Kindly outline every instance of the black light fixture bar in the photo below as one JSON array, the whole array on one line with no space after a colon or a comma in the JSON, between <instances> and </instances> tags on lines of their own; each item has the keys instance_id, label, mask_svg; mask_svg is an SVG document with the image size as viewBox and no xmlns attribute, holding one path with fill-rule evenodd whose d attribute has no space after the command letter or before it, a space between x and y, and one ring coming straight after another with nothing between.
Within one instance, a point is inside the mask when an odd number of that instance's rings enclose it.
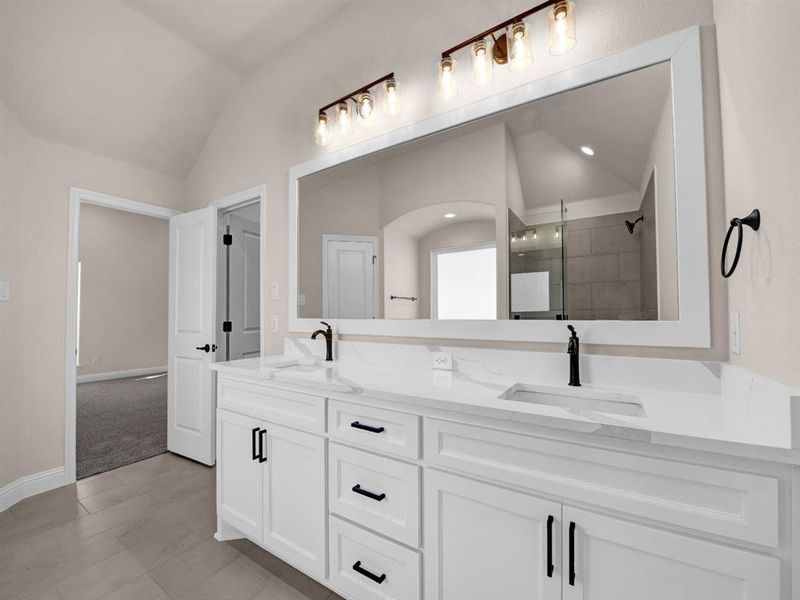
<instances>
[{"instance_id":1,"label":"black light fixture bar","mask_svg":"<svg viewBox=\"0 0 800 600\"><path fill-rule=\"evenodd\" d=\"M318 113L322 113L331 108L349 99L354 100L358 94L368 91L375 86L387 80L395 78L394 71L376 80L330 103L319 109Z\"/></svg>"},{"instance_id":2,"label":"black light fixture bar","mask_svg":"<svg viewBox=\"0 0 800 600\"><path fill-rule=\"evenodd\" d=\"M501 29L505 28L553 5L557 4L564 0L547 0L532 8L500 23L491 28L460 43L448 49L441 54L441 58L447 58L459 50L485 38Z\"/></svg>"}]
</instances>

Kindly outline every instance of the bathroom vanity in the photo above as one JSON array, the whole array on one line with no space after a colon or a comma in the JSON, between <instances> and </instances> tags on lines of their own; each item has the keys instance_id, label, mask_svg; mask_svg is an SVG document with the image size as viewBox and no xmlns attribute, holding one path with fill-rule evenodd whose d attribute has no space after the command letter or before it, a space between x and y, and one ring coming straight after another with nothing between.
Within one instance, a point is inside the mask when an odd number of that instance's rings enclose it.
<instances>
[{"instance_id":1,"label":"bathroom vanity","mask_svg":"<svg viewBox=\"0 0 800 600\"><path fill-rule=\"evenodd\" d=\"M218 376L218 539L248 538L349 599L373 598L447 600L471 598L651 598L790 599L791 563L797 552L791 513L797 514L798 449L792 445L792 399L749 381L749 393L760 396L758 405L723 388L743 383L718 377L703 363L585 356L585 370L601 381L627 369L638 389L589 384L576 389L542 375L547 370L561 377L567 356L516 352L459 350L454 372L422 367L420 351L402 347L416 359L391 362L378 344L338 344L349 357L332 364L313 356L304 341L286 340L293 354L214 365ZM511 373L526 359L539 365L520 378Z\"/></svg>"}]
</instances>

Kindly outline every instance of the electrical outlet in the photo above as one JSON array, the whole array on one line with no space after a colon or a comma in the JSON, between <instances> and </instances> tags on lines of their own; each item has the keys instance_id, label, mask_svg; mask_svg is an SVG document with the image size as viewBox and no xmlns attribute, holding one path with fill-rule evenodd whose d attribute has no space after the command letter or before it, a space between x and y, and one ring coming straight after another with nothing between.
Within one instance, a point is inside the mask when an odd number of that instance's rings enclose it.
<instances>
[{"instance_id":1,"label":"electrical outlet","mask_svg":"<svg viewBox=\"0 0 800 600\"><path fill-rule=\"evenodd\" d=\"M278 288L278 283L277 281L273 281L271 285L271 288L270 297L272 301L276 301L279 299Z\"/></svg>"},{"instance_id":2,"label":"electrical outlet","mask_svg":"<svg viewBox=\"0 0 800 600\"><path fill-rule=\"evenodd\" d=\"M278 333L279 323L278 315L272 315L270 320L271 324L271 332L274 333Z\"/></svg>"},{"instance_id":3,"label":"electrical outlet","mask_svg":"<svg viewBox=\"0 0 800 600\"><path fill-rule=\"evenodd\" d=\"M0 302L10 302L10 283L7 281L0 281Z\"/></svg>"},{"instance_id":4,"label":"electrical outlet","mask_svg":"<svg viewBox=\"0 0 800 600\"><path fill-rule=\"evenodd\" d=\"M452 353L446 352L433 352L433 368L436 369L448 370L452 370Z\"/></svg>"},{"instance_id":5,"label":"electrical outlet","mask_svg":"<svg viewBox=\"0 0 800 600\"><path fill-rule=\"evenodd\" d=\"M306 295L304 294L298 294L298 305L300 306L304 306L306 303Z\"/></svg>"},{"instance_id":6,"label":"electrical outlet","mask_svg":"<svg viewBox=\"0 0 800 600\"><path fill-rule=\"evenodd\" d=\"M730 313L730 328L729 332L730 346L730 351L738 355L741 353L740 348L741 344L739 314L737 313Z\"/></svg>"},{"instance_id":7,"label":"electrical outlet","mask_svg":"<svg viewBox=\"0 0 800 600\"><path fill-rule=\"evenodd\" d=\"M91 359L91 365L97 365L99 362L99 357L97 356L92 356Z\"/></svg>"}]
</instances>

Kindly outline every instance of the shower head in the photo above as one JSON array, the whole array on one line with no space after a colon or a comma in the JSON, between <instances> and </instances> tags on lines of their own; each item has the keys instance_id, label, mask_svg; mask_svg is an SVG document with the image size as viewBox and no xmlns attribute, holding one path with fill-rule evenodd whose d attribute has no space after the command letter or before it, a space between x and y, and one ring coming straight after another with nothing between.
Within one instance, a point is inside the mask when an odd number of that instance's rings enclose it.
<instances>
[{"instance_id":1,"label":"shower head","mask_svg":"<svg viewBox=\"0 0 800 600\"><path fill-rule=\"evenodd\" d=\"M631 235L632 234L633 234L636 224L641 221L643 222L643 216L640 216L639 218L632 222L627 220L625 222L626 227Z\"/></svg>"}]
</instances>

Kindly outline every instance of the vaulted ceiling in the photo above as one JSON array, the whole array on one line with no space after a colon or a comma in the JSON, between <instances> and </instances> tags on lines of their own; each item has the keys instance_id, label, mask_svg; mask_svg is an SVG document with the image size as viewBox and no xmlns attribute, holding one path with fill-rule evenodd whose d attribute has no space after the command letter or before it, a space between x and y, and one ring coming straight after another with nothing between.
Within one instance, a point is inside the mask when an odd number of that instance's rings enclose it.
<instances>
[{"instance_id":1,"label":"vaulted ceiling","mask_svg":"<svg viewBox=\"0 0 800 600\"><path fill-rule=\"evenodd\" d=\"M341 8L345 0L312 1L251 0L171 2L160 0L93 0L78 2L43 0L0 0L0 99L15 112L23 124L36 135L183 179L189 172L232 91L240 85L247 73L269 58L271 54Z\"/></svg>"}]
</instances>

